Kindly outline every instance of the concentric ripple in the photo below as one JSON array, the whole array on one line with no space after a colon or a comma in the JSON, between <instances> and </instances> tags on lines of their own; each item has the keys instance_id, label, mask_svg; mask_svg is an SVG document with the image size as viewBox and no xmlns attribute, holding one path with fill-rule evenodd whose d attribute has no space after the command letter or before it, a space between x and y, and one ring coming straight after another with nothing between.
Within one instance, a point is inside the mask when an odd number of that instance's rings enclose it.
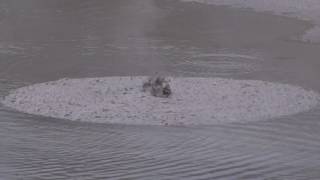
<instances>
[{"instance_id":1,"label":"concentric ripple","mask_svg":"<svg viewBox=\"0 0 320 180\"><path fill-rule=\"evenodd\" d=\"M184 74L188 74L192 75L192 74L213 75L221 75L240 74L244 74L252 72L259 70L259 59L256 57L247 55L227 53L211 53L207 54L201 54L193 56L181 62L177 66L177 71Z\"/></svg>"},{"instance_id":2,"label":"concentric ripple","mask_svg":"<svg viewBox=\"0 0 320 180\"><path fill-rule=\"evenodd\" d=\"M147 93L142 91L141 86L147 77L107 77L103 78L71 79L64 79L56 81L38 84L21 88L14 91L4 99L3 104L7 106L26 113L73 120L106 123L137 124L166 125L190 125L213 124L231 122L256 121L274 118L280 116L295 114L300 112L307 111L319 104L320 100L320 96L316 93L312 91L308 91L298 87L283 84L260 81L248 80L236 80L216 78L171 78L171 83L173 94L170 98L160 98L154 97Z\"/></svg>"}]
</instances>

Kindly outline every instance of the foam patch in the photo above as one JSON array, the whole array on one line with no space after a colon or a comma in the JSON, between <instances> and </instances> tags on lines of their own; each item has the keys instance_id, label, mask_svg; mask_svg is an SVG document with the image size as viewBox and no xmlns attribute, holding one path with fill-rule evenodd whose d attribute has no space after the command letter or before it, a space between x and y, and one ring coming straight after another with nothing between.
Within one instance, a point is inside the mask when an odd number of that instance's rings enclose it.
<instances>
[{"instance_id":1,"label":"foam patch","mask_svg":"<svg viewBox=\"0 0 320 180\"><path fill-rule=\"evenodd\" d=\"M25 113L72 120L79 121L106 123L137 124L160 125L195 125L255 121L270 119L281 116L294 114L312 109L319 104L320 98L318 94L312 91L308 91L296 86L261 81L249 80L236 80L216 78L172 78L170 83L173 93L171 97L165 98L153 97L148 93L142 91L142 84L148 77L106 77L104 78L65 79L23 87L13 91L2 101L4 105Z\"/></svg>"}]
</instances>

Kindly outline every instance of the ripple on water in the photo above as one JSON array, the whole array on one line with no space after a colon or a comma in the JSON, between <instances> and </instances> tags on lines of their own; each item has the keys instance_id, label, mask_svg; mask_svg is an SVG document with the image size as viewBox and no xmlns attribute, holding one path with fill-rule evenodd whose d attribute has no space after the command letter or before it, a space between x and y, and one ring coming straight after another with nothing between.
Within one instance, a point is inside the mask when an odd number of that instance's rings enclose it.
<instances>
[{"instance_id":1,"label":"ripple on water","mask_svg":"<svg viewBox=\"0 0 320 180\"><path fill-rule=\"evenodd\" d=\"M291 141L276 132L282 131L286 134L297 134L293 138L299 140L310 140L300 136L302 132L296 133L298 127L295 123L289 124L285 127L281 126L285 121L280 120L273 122L258 122L242 124L229 124L220 126L199 128L182 128L174 127L164 128L153 126L131 126L89 125L78 123L71 125L60 123L55 124L50 122L35 126L26 123L21 133L15 134L15 139L10 140L10 153L5 157L10 159L11 171L15 168L16 172L14 177L36 178L61 179L72 178L91 179L105 178L114 179L178 179L250 179L287 177L293 179L301 179L302 174L298 172L310 171L318 165L318 159L311 155L318 150L316 139L312 140L315 145L311 146L308 142ZM309 177L317 177L310 173ZM302 175L308 177L308 173Z\"/></svg>"},{"instance_id":2,"label":"ripple on water","mask_svg":"<svg viewBox=\"0 0 320 180\"><path fill-rule=\"evenodd\" d=\"M190 57L185 60L178 63L175 70L177 72L188 75L233 75L245 74L250 73L255 71L259 71L260 68L259 63L260 59L256 57L247 55L240 54L224 53L211 53L207 54L202 54Z\"/></svg>"}]
</instances>

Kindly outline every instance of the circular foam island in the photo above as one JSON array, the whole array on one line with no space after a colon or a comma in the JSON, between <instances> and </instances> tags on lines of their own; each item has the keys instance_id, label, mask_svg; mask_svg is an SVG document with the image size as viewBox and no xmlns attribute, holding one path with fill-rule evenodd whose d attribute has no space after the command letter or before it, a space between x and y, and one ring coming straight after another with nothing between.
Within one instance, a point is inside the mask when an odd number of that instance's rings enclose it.
<instances>
[{"instance_id":1,"label":"circular foam island","mask_svg":"<svg viewBox=\"0 0 320 180\"><path fill-rule=\"evenodd\" d=\"M6 106L25 113L72 120L79 121L106 123L135 124L160 125L205 125L221 123L238 122L257 121L275 118L281 116L290 115L310 110L319 104L320 100L320 96L315 92L306 90L300 87L284 84L252 80L237 80L217 78L170 78L170 83L173 94L168 98L161 98L152 96L147 92L142 92L142 84L148 77L137 76L139 77L115 77L72 79L65 79L32 85L20 88L13 91L3 99L2 103Z\"/></svg>"}]
</instances>

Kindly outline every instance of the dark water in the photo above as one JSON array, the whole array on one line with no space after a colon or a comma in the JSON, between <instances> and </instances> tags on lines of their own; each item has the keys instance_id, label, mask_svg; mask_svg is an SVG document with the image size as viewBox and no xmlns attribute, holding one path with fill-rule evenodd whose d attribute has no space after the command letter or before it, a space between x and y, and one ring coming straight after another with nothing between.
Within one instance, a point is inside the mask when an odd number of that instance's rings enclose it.
<instances>
[{"instance_id":1,"label":"dark water","mask_svg":"<svg viewBox=\"0 0 320 180\"><path fill-rule=\"evenodd\" d=\"M195 76L224 77L242 79L256 79L294 84L320 92L320 60L320 45L305 43L295 40L311 24L298 20L224 7L211 6L194 3L182 3L172 0L141 0L137 1L113 0L106 1L88 0L0 0L0 97L4 96L12 89L33 83L53 80L65 77L83 77L129 75L147 75L156 72L178 76ZM72 122L23 114L0 106L0 179L120 179L300 179L320 179L320 108L300 114L261 122L237 123L203 127L179 127L131 126Z\"/></svg>"}]
</instances>

